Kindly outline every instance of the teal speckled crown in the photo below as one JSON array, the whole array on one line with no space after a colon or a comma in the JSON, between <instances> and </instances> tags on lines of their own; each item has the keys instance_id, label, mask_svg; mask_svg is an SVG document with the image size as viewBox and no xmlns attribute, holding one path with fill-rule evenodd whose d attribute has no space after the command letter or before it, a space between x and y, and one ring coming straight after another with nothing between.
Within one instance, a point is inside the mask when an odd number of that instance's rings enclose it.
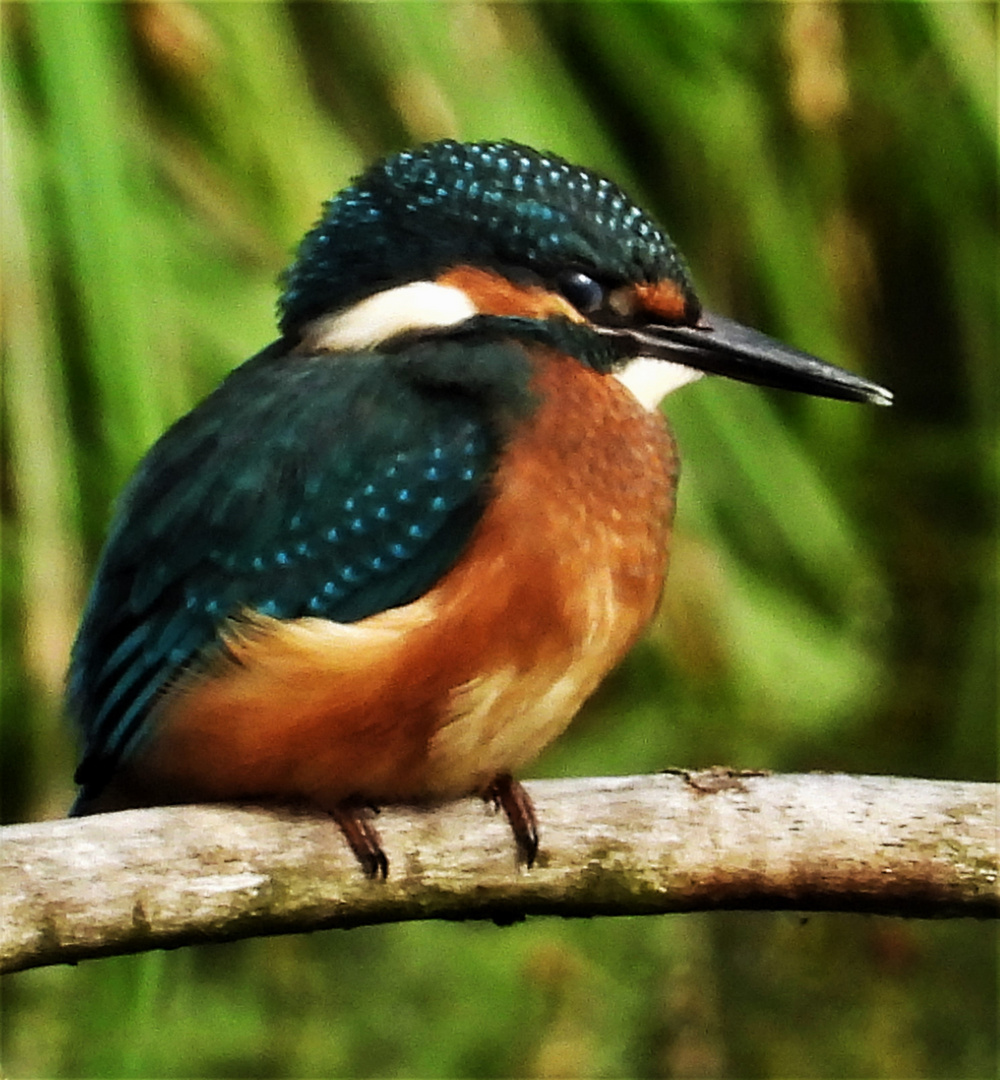
<instances>
[{"instance_id":1,"label":"teal speckled crown","mask_svg":"<svg viewBox=\"0 0 1000 1080\"><path fill-rule=\"evenodd\" d=\"M376 164L325 205L323 217L302 241L295 261L283 276L284 291L279 302L281 331L290 336L312 319L389 286L431 277L458 263L528 268L544 279L572 266L608 282L673 279L693 305L697 302L682 258L670 239L616 184L586 169L510 141L460 143L448 139L399 153Z\"/></svg>"}]
</instances>

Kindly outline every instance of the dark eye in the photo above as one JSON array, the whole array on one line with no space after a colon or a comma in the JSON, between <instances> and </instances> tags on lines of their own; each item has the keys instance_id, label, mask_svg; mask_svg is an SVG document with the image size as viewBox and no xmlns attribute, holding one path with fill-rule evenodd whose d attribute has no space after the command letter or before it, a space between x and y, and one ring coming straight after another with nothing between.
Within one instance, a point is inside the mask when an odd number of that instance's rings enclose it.
<instances>
[{"instance_id":1,"label":"dark eye","mask_svg":"<svg viewBox=\"0 0 1000 1080\"><path fill-rule=\"evenodd\" d=\"M598 310L603 306L605 298L605 291L602 285L583 272L573 270L560 273L556 279L556 286L564 297L582 314L588 314Z\"/></svg>"}]
</instances>

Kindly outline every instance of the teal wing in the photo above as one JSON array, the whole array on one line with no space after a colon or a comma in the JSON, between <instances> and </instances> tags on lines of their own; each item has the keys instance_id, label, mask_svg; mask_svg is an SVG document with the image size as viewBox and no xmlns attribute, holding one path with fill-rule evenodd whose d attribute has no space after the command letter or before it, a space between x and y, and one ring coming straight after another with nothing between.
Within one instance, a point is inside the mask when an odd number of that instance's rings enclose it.
<instances>
[{"instance_id":1,"label":"teal wing","mask_svg":"<svg viewBox=\"0 0 1000 1080\"><path fill-rule=\"evenodd\" d=\"M511 414L528 407L527 360L520 348L439 343L393 354L295 356L275 345L236 370L210 397L167 432L143 460L124 495L102 556L72 655L68 689L69 708L83 732L86 750L77 775L84 801L99 792L114 770L149 734L152 707L166 687L216 643L224 623L248 610L287 620L307 615L349 623L422 596L455 563L480 518ZM514 401L509 375L513 368L522 395Z\"/></svg>"}]
</instances>

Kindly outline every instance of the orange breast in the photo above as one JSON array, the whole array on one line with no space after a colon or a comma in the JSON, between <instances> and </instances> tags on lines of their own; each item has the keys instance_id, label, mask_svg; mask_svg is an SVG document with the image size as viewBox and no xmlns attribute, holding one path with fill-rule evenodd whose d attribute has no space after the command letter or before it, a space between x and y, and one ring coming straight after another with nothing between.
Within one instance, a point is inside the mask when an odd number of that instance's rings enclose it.
<instances>
[{"instance_id":1,"label":"orange breast","mask_svg":"<svg viewBox=\"0 0 1000 1080\"><path fill-rule=\"evenodd\" d=\"M410 604L346 626L310 618L284 622L258 617L227 640L232 657L179 685L159 706L158 735L135 767L150 798L302 797L327 807L353 795L380 802L447 797L482 789L496 773L520 768L565 728L581 704L636 639L655 609L665 570L676 475L674 444L660 415L647 412L619 382L552 353L538 353L535 384L543 403L509 446L495 477L495 492L463 556L430 593Z\"/></svg>"}]
</instances>

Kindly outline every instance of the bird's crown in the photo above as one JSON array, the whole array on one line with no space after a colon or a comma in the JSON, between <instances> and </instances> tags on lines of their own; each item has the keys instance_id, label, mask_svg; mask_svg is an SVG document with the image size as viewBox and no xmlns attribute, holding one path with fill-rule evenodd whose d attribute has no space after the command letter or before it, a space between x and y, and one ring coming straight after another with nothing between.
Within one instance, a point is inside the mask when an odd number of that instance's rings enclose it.
<instances>
[{"instance_id":1,"label":"bird's crown","mask_svg":"<svg viewBox=\"0 0 1000 1080\"><path fill-rule=\"evenodd\" d=\"M462 143L445 139L393 155L374 165L325 205L322 218L301 242L295 261L284 275L284 291L279 303L282 332L289 336L319 315L348 305L383 288L437 276L442 270L461 263L502 269L525 268L545 279L574 268L611 283L672 280L693 308L697 303L683 259L667 235L612 181L558 157L510 141Z\"/></svg>"}]
</instances>

